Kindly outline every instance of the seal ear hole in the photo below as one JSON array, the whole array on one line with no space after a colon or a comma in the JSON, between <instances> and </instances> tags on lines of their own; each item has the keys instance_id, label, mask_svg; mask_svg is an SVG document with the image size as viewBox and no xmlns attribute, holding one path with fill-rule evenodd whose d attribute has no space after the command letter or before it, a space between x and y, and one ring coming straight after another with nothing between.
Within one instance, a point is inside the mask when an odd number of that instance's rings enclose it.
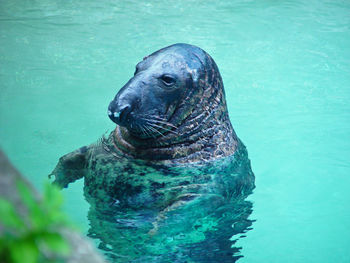
<instances>
[{"instance_id":1,"label":"seal ear hole","mask_svg":"<svg viewBox=\"0 0 350 263\"><path fill-rule=\"evenodd\" d=\"M164 84L169 87L174 85L176 81L176 79L172 76L165 74L163 75L162 75L160 79L161 79Z\"/></svg>"}]
</instances>

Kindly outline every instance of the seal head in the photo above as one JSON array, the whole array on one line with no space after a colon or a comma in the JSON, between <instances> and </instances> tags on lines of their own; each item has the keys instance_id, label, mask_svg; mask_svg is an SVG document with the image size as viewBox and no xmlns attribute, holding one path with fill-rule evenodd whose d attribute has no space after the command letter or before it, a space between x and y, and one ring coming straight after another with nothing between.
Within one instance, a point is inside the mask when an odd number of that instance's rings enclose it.
<instances>
[{"instance_id":1,"label":"seal head","mask_svg":"<svg viewBox=\"0 0 350 263\"><path fill-rule=\"evenodd\" d=\"M151 160L167 160L171 162L191 162L204 161L233 154L237 145L237 138L234 132L228 116L224 90L221 76L213 59L204 51L198 47L186 44L175 44L155 52L138 63L133 77L122 87L108 107L108 114L111 120L117 124L114 137L116 147L126 154L136 158Z\"/></svg>"}]
</instances>

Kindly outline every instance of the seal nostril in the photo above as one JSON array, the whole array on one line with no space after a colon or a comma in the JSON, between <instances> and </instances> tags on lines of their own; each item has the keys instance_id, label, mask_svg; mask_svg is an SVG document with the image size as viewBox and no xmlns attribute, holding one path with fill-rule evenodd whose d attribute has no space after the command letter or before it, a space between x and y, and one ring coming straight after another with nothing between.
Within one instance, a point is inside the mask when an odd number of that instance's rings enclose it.
<instances>
[{"instance_id":1,"label":"seal nostril","mask_svg":"<svg viewBox=\"0 0 350 263\"><path fill-rule=\"evenodd\" d=\"M115 112L114 115L117 119L118 117L121 122L125 121L125 120L127 116L131 111L131 107L128 105L126 105L120 108L119 112Z\"/></svg>"}]
</instances>

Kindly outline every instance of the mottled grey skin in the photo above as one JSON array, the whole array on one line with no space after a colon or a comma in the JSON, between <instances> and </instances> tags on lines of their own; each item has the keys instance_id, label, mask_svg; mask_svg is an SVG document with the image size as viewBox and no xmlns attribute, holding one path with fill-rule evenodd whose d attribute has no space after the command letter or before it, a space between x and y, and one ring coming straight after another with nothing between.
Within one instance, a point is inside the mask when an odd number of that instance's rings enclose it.
<instances>
[{"instance_id":1,"label":"mottled grey skin","mask_svg":"<svg viewBox=\"0 0 350 263\"><path fill-rule=\"evenodd\" d=\"M235 234L244 232L252 221L247 219L251 211L251 204L244 200L254 189L254 177L245 147L236 135L229 120L222 80L216 64L210 56L200 48L185 44L176 44L155 52L138 63L134 77L120 90L109 106L108 116L117 124L116 128L107 138L103 137L99 142L79 149L62 157L52 173L55 177L55 183L63 187L83 176L85 181L84 194L91 206L89 217L91 228L88 235L100 239L100 247L111 252L111 257L117 262L232 262L234 253L238 250L230 247L236 240L230 238Z\"/></svg>"}]
</instances>

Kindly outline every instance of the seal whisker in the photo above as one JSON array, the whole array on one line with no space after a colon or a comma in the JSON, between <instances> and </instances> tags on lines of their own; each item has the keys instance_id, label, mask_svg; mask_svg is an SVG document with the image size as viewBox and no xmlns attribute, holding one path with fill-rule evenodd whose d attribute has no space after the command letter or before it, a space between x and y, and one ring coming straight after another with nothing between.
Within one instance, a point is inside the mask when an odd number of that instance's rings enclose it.
<instances>
[{"instance_id":1,"label":"seal whisker","mask_svg":"<svg viewBox=\"0 0 350 263\"><path fill-rule=\"evenodd\" d=\"M144 136L148 136L145 131L145 129L141 126L143 125L138 125L139 129L140 127L141 132Z\"/></svg>"},{"instance_id":2,"label":"seal whisker","mask_svg":"<svg viewBox=\"0 0 350 263\"><path fill-rule=\"evenodd\" d=\"M153 127L149 124L148 125L150 126L148 126L150 130L154 131L161 135L163 137L165 137L164 134L163 134L159 131Z\"/></svg>"},{"instance_id":3,"label":"seal whisker","mask_svg":"<svg viewBox=\"0 0 350 263\"><path fill-rule=\"evenodd\" d=\"M145 125L142 125L145 129L147 131L148 137L153 137L155 140L156 137L155 136L150 129L150 127Z\"/></svg>"},{"instance_id":4,"label":"seal whisker","mask_svg":"<svg viewBox=\"0 0 350 263\"><path fill-rule=\"evenodd\" d=\"M168 132L178 135L178 133L176 132L161 126L156 124L157 123L148 123L148 125L153 126L151 127L162 129Z\"/></svg>"},{"instance_id":5,"label":"seal whisker","mask_svg":"<svg viewBox=\"0 0 350 263\"><path fill-rule=\"evenodd\" d=\"M151 137L149 133L148 133L143 125L137 124L137 125L140 129L141 130L141 134L142 134L146 137Z\"/></svg>"},{"instance_id":6,"label":"seal whisker","mask_svg":"<svg viewBox=\"0 0 350 263\"><path fill-rule=\"evenodd\" d=\"M143 129L144 128L146 135L148 138L153 137L149 130L150 129L146 129L148 128L142 125Z\"/></svg>"},{"instance_id":7,"label":"seal whisker","mask_svg":"<svg viewBox=\"0 0 350 263\"><path fill-rule=\"evenodd\" d=\"M159 120L149 120L151 121L163 124L173 128L177 129L177 127L170 123L165 121Z\"/></svg>"},{"instance_id":8,"label":"seal whisker","mask_svg":"<svg viewBox=\"0 0 350 263\"><path fill-rule=\"evenodd\" d=\"M141 114L138 116L145 117L149 117L153 119L158 119L163 121L167 121L168 120L164 117L166 116L156 115L145 114Z\"/></svg>"},{"instance_id":9,"label":"seal whisker","mask_svg":"<svg viewBox=\"0 0 350 263\"><path fill-rule=\"evenodd\" d=\"M155 115L147 115L145 116L157 119L164 121L167 121L167 118L164 116L157 115L159 116Z\"/></svg>"},{"instance_id":10,"label":"seal whisker","mask_svg":"<svg viewBox=\"0 0 350 263\"><path fill-rule=\"evenodd\" d=\"M147 118L143 118L141 117L142 119L146 121L155 123L159 124L163 124L175 129L177 129L177 127L170 123L163 120L156 120ZM155 116L149 116L152 118L158 118Z\"/></svg>"}]
</instances>

